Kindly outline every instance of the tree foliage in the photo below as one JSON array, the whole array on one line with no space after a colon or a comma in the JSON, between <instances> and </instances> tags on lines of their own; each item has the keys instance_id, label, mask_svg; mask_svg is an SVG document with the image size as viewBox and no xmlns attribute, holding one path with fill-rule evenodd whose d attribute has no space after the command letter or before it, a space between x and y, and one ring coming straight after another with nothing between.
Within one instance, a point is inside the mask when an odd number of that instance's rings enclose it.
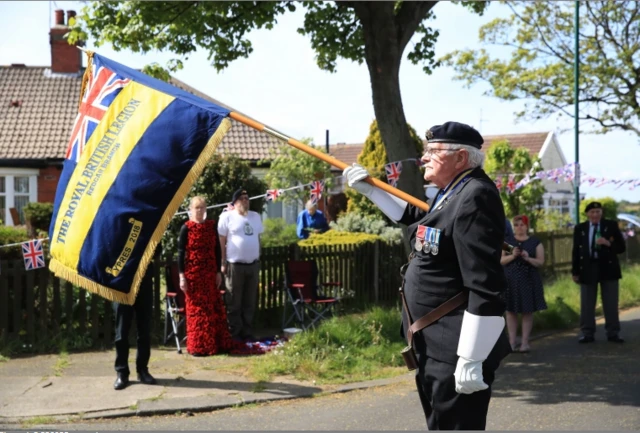
<instances>
[{"instance_id":1,"label":"tree foliage","mask_svg":"<svg viewBox=\"0 0 640 433\"><path fill-rule=\"evenodd\" d=\"M265 180L269 188L285 189L298 185L304 185L316 180L325 179L325 192L333 186L332 174L330 170L330 165L311 155L287 144L283 145L273 150L269 171L265 177ZM278 199L287 202L291 202L306 201L309 197L309 188L298 188L287 191ZM326 153L321 147L312 145L312 139L308 138L301 141L318 151Z\"/></svg>"},{"instance_id":2,"label":"tree foliage","mask_svg":"<svg viewBox=\"0 0 640 433\"><path fill-rule=\"evenodd\" d=\"M436 18L431 11L438 1L411 2L407 1L360 2L352 1L327 2L257 1L184 2L162 1L155 2L135 1L109 2L92 1L84 8L70 34L70 42L93 38L98 46L103 43L110 43L116 50L127 49L137 52L169 51L178 55L166 66L173 72L183 67L183 60L200 48L207 51L212 64L218 71L225 68L234 60L247 57L253 50L248 34L252 29L273 28L282 14L295 11L299 7L305 9L304 25L297 32L309 37L320 69L335 72L338 57L367 64L371 85L374 110L389 158L393 160L407 159L414 152L402 105L399 80L399 71L406 47L412 40L412 48L406 56L412 63L423 65L423 70L428 74L439 64L435 57L435 44L439 33L427 26L427 21ZM399 185L401 189L418 197L423 195L417 167L408 167ZM458 3L477 13L482 13L488 2L464 1Z\"/></svg>"},{"instance_id":3,"label":"tree foliage","mask_svg":"<svg viewBox=\"0 0 640 433\"><path fill-rule=\"evenodd\" d=\"M234 192L240 188L246 189L249 197L264 195L266 188L266 184L251 173L251 166L234 156L225 156L216 154L207 165L201 176L196 182L183 202L180 210L184 212L188 209L190 198L197 195L204 197L208 206L221 205L211 209L207 209L207 219L217 221L220 215L226 207L225 204L229 203ZM175 216L170 222L163 238L163 257L173 257L177 252L177 239L181 227L188 219L187 214ZM250 200L250 209L262 214L264 200L260 198Z\"/></svg>"},{"instance_id":4,"label":"tree foliage","mask_svg":"<svg viewBox=\"0 0 640 433\"><path fill-rule=\"evenodd\" d=\"M516 174L514 182L518 182L534 169L539 161L532 159L527 149L522 147L515 149L506 140L493 144L486 153L485 171L493 179L501 179L502 186L500 190L500 194L508 219L520 214L526 214L534 217L536 208L541 201L544 190L540 180L534 179L525 186L518 189L512 193L508 193L506 186L509 174ZM534 226L535 222L532 217L531 225Z\"/></svg>"},{"instance_id":5,"label":"tree foliage","mask_svg":"<svg viewBox=\"0 0 640 433\"><path fill-rule=\"evenodd\" d=\"M375 119L370 126L369 134L365 141L363 148L357 159L358 163L367 168L370 175L384 182L387 182L385 168L385 164L391 162L388 157L380 131L378 127L378 123ZM348 199L349 197L348 211L373 216L387 221L387 219L380 209L368 199L353 189L348 188L346 192ZM414 152L410 158L420 158L423 152L423 142L412 126L408 124L411 139ZM410 161L403 161L403 175L404 173L404 168L413 165Z\"/></svg>"},{"instance_id":6,"label":"tree foliage","mask_svg":"<svg viewBox=\"0 0 640 433\"><path fill-rule=\"evenodd\" d=\"M526 99L525 109L515 114L522 120L537 120L554 114L574 116L574 55L575 49L574 2L553 2L505 1L512 13L508 18L498 18L481 27L479 36L482 43L504 47L511 50L509 59L494 58L485 50L457 50L440 59L455 68L457 79L465 81L468 86L478 82L486 82L491 86L486 94L505 100ZM591 132L604 133L613 130L631 131L640 137L640 17L640 1L588 1L580 3L580 24L579 43L580 65L580 119L592 121Z\"/></svg>"}]
</instances>

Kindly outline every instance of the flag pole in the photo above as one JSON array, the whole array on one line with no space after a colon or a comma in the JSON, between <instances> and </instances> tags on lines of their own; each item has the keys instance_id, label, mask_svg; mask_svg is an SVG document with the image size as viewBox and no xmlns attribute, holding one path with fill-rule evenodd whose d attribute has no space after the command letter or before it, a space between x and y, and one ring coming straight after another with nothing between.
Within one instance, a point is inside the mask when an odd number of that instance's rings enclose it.
<instances>
[{"instance_id":1,"label":"flag pole","mask_svg":"<svg viewBox=\"0 0 640 433\"><path fill-rule=\"evenodd\" d=\"M232 111L229 116L233 119L257 130L267 133L272 136L331 165L343 170L349 165L327 154L321 152L297 140L287 136L237 112ZM363 180L425 211L429 212L429 205L425 202L390 185L370 176Z\"/></svg>"}]
</instances>

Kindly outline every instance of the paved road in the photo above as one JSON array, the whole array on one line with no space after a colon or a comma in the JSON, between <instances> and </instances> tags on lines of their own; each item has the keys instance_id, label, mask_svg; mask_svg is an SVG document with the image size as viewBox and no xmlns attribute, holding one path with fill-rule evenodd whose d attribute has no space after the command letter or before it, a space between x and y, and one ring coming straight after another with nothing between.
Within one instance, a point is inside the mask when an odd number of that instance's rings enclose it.
<instances>
[{"instance_id":1,"label":"paved road","mask_svg":"<svg viewBox=\"0 0 640 433\"><path fill-rule=\"evenodd\" d=\"M623 331L628 343L617 345L604 341L601 326L595 344L579 345L573 332L546 338L536 341L530 354L511 354L500 371L495 384L487 428L493 430L640 430L640 308L623 314ZM31 429L120 430L425 430L425 424L411 377L407 376L405 381L393 385L346 393L223 410L205 414L185 414L144 418L124 418L54 425L30 426Z\"/></svg>"}]
</instances>

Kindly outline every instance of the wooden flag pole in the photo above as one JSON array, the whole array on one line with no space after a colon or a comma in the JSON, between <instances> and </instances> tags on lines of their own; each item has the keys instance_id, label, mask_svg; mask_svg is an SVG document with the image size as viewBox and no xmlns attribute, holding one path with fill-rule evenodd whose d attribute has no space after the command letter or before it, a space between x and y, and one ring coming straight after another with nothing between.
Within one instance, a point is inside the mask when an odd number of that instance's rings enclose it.
<instances>
[{"instance_id":1,"label":"wooden flag pole","mask_svg":"<svg viewBox=\"0 0 640 433\"><path fill-rule=\"evenodd\" d=\"M236 112L230 112L230 117L235 120L257 130L265 132L281 140L286 142L290 145L315 157L331 165L343 170L349 165L327 154L321 152L299 141L287 136L243 115ZM379 180L368 176L364 181L389 193L427 212L429 211L429 205L425 202L410 195Z\"/></svg>"},{"instance_id":2,"label":"wooden flag pole","mask_svg":"<svg viewBox=\"0 0 640 433\"><path fill-rule=\"evenodd\" d=\"M257 130L265 132L281 140L298 149L326 162L331 165L343 170L349 165L327 154L321 152L299 141L285 135L239 113L231 111L229 116L233 119ZM427 203L412 196L379 180L368 176L364 181L389 193L427 212L431 209ZM514 247L504 241L502 249L510 253L512 252Z\"/></svg>"}]
</instances>

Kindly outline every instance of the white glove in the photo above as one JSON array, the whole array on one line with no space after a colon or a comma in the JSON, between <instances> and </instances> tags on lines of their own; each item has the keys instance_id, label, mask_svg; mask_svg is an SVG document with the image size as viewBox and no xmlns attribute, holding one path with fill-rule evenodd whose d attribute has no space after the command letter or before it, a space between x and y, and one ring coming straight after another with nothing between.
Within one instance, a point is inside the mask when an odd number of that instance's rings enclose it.
<instances>
[{"instance_id":1,"label":"white glove","mask_svg":"<svg viewBox=\"0 0 640 433\"><path fill-rule=\"evenodd\" d=\"M456 392L467 394L487 389L488 385L483 381L482 364L494 347L504 328L504 319L500 316L478 316L465 311L463 319L457 353L459 357L454 375Z\"/></svg>"},{"instance_id":2,"label":"white glove","mask_svg":"<svg viewBox=\"0 0 640 433\"><path fill-rule=\"evenodd\" d=\"M407 202L388 193L363 181L369 175L366 169L355 162L353 165L344 169L343 175L347 180L347 184L367 197L381 209L391 220L396 221L401 219L407 206Z\"/></svg>"},{"instance_id":3,"label":"white glove","mask_svg":"<svg viewBox=\"0 0 640 433\"><path fill-rule=\"evenodd\" d=\"M369 197L373 191L374 187L368 183L363 180L369 176L367 170L362 166L356 163L344 169L343 175L347 180L348 186L353 188L365 196Z\"/></svg>"},{"instance_id":4,"label":"white glove","mask_svg":"<svg viewBox=\"0 0 640 433\"><path fill-rule=\"evenodd\" d=\"M454 371L455 383L455 391L462 394L468 394L487 389L488 385L483 380L482 365L483 361L474 361L461 357L459 357L455 372Z\"/></svg>"}]
</instances>

